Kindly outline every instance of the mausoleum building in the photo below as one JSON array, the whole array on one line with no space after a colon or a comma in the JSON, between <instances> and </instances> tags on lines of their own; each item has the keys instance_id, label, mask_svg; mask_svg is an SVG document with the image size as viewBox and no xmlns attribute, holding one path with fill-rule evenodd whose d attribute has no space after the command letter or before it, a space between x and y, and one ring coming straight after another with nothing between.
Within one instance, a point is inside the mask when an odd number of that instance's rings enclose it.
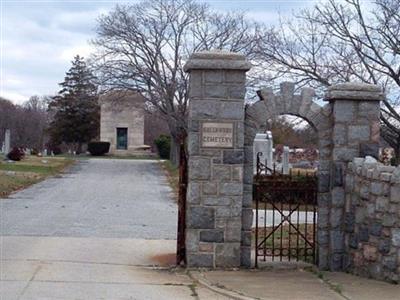
<instances>
[{"instance_id":1,"label":"mausoleum building","mask_svg":"<svg viewBox=\"0 0 400 300\"><path fill-rule=\"evenodd\" d=\"M132 91L112 91L100 97L101 112L100 125L100 140L103 141L110 142L110 149L109 153L115 155L129 155L142 154L151 147L144 145L144 98L140 93Z\"/></svg>"}]
</instances>

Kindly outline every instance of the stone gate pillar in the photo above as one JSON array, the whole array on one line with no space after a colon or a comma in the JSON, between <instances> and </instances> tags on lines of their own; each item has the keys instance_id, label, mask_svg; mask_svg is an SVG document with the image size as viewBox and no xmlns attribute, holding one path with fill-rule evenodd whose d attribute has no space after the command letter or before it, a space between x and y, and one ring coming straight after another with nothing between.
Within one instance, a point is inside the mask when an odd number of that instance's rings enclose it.
<instances>
[{"instance_id":1,"label":"stone gate pillar","mask_svg":"<svg viewBox=\"0 0 400 300\"><path fill-rule=\"evenodd\" d=\"M345 185L344 178L347 163L353 160L354 157L363 157L367 155L378 157L380 133L380 101L384 96L380 87L375 85L350 83L345 83L333 86L329 88L325 96L326 100L331 102L333 106L332 157L332 163L330 188L331 192L331 203L329 211L329 253L328 257L329 269L333 271L343 270L347 262L347 257L344 236L344 232L348 223L353 222L355 216L351 214L351 207L345 207Z\"/></svg>"},{"instance_id":2,"label":"stone gate pillar","mask_svg":"<svg viewBox=\"0 0 400 300\"><path fill-rule=\"evenodd\" d=\"M250 70L251 64L242 55L226 52L215 51L194 53L185 66L186 71L190 73L190 81L188 121L188 184L186 220L186 244L187 266L192 267L240 267L242 251L250 257L250 247L241 247L243 187L244 139L244 104L246 71Z\"/></svg>"}]
</instances>

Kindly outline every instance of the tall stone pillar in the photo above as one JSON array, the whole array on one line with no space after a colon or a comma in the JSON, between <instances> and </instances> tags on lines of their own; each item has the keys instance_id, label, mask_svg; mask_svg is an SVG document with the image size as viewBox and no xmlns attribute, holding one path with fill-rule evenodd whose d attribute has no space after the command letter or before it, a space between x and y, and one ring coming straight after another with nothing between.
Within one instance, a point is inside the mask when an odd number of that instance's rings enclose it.
<instances>
[{"instance_id":1,"label":"tall stone pillar","mask_svg":"<svg viewBox=\"0 0 400 300\"><path fill-rule=\"evenodd\" d=\"M380 87L375 85L350 83L345 83L330 87L325 95L325 99L333 104L333 123L332 140L333 144L332 155L332 163L330 189L331 191L331 202L329 212L329 269L333 271L343 270L347 263L348 258L345 249L344 231L347 223L352 222L355 216L352 214L350 205L344 205L351 202L345 201L345 182L344 178L347 163L353 160L354 157L363 157L369 155L374 157L378 157L380 133L379 130L380 126L379 122L380 114L380 101L384 96Z\"/></svg>"},{"instance_id":2,"label":"tall stone pillar","mask_svg":"<svg viewBox=\"0 0 400 300\"><path fill-rule=\"evenodd\" d=\"M185 67L186 71L190 73L190 97L188 117L188 184L186 220L186 244L187 266L192 267L237 267L241 265L241 256L244 251L250 260L250 245L242 244L242 212L243 190L244 138L244 104L246 71L250 70L251 64L241 55L227 52L214 51L194 53L190 58Z\"/></svg>"}]
</instances>

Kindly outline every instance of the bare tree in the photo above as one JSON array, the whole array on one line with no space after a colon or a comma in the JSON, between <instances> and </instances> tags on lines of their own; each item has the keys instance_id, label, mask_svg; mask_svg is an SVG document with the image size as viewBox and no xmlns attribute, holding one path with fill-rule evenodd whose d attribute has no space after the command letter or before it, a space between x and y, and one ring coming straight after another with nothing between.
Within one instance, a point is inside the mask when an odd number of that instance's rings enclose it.
<instances>
[{"instance_id":1,"label":"bare tree","mask_svg":"<svg viewBox=\"0 0 400 300\"><path fill-rule=\"evenodd\" d=\"M310 9L301 11L296 17L294 21L284 21L276 28L268 28L260 42L260 57L266 61L269 69L274 71L277 77L289 77L301 85L311 85L318 89L337 83L352 80L382 85L388 97L383 102L381 111L382 131L382 138L395 149L398 164L400 160L400 116L394 107L399 103L400 71L400 2L396 0L376 0L372 2L362 2L358 0L329 0Z\"/></svg>"},{"instance_id":2,"label":"bare tree","mask_svg":"<svg viewBox=\"0 0 400 300\"><path fill-rule=\"evenodd\" d=\"M93 42L97 49L93 62L103 90L115 89L136 90L141 92L152 107L165 116L173 142L173 147L171 155L173 161L177 163L179 144L185 140L187 133L188 77L183 68L186 61L193 52L204 50L219 49L243 53L252 59L255 49L259 29L259 25L246 19L244 14L238 13L223 14L212 11L206 4L191 0L147 0L136 4L117 5L112 12L99 18L97 30L97 37Z\"/></svg>"}]
</instances>

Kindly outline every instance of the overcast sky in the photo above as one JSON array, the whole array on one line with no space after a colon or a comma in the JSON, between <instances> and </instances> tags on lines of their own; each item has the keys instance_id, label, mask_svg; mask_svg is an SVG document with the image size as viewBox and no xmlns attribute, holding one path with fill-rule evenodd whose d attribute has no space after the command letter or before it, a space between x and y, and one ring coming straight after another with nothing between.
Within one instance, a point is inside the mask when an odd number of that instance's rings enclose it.
<instances>
[{"instance_id":1,"label":"overcast sky","mask_svg":"<svg viewBox=\"0 0 400 300\"><path fill-rule=\"evenodd\" d=\"M0 96L8 99L16 103L22 103L33 95L54 95L59 89L58 83L63 81L65 73L71 65L71 61L76 54L87 57L92 50L88 41L95 37L94 30L98 16L112 10L116 3L124 3L128 1L107 1L49 0L33 1L7 0L0 0L1 12L1 47L1 75ZM222 11L237 10L246 10L251 17L267 23L277 22L279 12L284 15L305 6L310 6L315 0L292 0L286 1L255 0L251 1L241 0L212 0L202 2L207 2L214 8Z\"/></svg>"}]
</instances>

